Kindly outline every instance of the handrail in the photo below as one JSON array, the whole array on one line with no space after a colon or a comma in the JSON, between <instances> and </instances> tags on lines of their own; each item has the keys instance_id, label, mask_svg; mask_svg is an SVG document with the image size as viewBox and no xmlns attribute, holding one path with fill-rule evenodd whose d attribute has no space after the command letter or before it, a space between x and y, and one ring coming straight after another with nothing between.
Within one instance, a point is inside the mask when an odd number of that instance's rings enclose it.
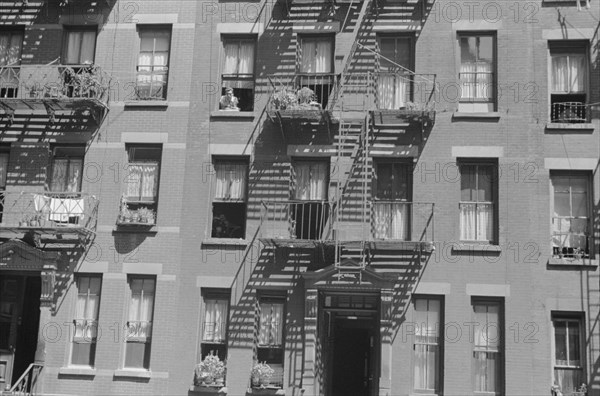
<instances>
[{"instance_id":1,"label":"handrail","mask_svg":"<svg viewBox=\"0 0 600 396\"><path fill-rule=\"evenodd\" d=\"M43 365L38 363L31 363L25 371L10 389L9 392L19 392L16 394L30 395L33 387L35 387L37 380L37 376L34 378L29 378L33 376L33 369L37 367L39 369L36 375L39 375L39 372L43 369Z\"/></svg>"}]
</instances>

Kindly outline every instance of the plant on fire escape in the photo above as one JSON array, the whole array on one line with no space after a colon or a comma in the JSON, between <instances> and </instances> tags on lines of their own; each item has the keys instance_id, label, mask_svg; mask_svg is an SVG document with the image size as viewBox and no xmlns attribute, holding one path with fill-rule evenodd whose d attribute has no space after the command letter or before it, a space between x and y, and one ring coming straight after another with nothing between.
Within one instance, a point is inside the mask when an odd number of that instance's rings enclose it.
<instances>
[{"instance_id":1,"label":"plant on fire escape","mask_svg":"<svg viewBox=\"0 0 600 396\"><path fill-rule=\"evenodd\" d=\"M219 359L219 357L211 352L211 353L204 358L201 363L197 364L194 370L194 386L211 385L223 386L226 370L225 363Z\"/></svg>"},{"instance_id":2,"label":"plant on fire escape","mask_svg":"<svg viewBox=\"0 0 600 396\"><path fill-rule=\"evenodd\" d=\"M257 363L252 369L251 374L251 382L254 387L264 386L268 386L272 377L274 374L274 370L265 362L261 363Z\"/></svg>"}]
</instances>

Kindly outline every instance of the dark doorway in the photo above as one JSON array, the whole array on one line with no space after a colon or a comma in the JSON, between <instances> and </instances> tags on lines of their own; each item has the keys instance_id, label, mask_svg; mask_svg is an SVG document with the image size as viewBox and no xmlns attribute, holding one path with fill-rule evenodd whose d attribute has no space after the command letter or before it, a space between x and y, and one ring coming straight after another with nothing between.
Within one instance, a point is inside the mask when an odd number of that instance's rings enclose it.
<instances>
[{"instance_id":1,"label":"dark doorway","mask_svg":"<svg viewBox=\"0 0 600 396\"><path fill-rule=\"evenodd\" d=\"M14 367L12 375L12 383L14 384L19 377L23 374L30 364L34 362L36 353L40 311L41 278L37 276L24 277L25 284L19 321L17 324L17 334Z\"/></svg>"}]
</instances>

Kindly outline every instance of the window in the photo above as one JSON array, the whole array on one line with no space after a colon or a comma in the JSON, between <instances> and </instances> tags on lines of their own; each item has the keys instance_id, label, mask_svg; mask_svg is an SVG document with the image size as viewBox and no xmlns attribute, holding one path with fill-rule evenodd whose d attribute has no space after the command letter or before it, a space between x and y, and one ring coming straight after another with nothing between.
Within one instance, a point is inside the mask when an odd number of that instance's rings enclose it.
<instances>
[{"instance_id":1,"label":"window","mask_svg":"<svg viewBox=\"0 0 600 396\"><path fill-rule=\"evenodd\" d=\"M591 7L591 0L543 0L542 3L544 5L552 5L559 6L564 7L562 6L569 5L576 6L578 10L581 10L583 6L584 7L588 9L592 8Z\"/></svg>"},{"instance_id":2,"label":"window","mask_svg":"<svg viewBox=\"0 0 600 396\"><path fill-rule=\"evenodd\" d=\"M320 103L323 107L326 107L329 95L333 87L334 81L334 65L333 61L334 51L334 36L302 36L299 40L300 44L299 77L298 82L300 88L307 87L314 91L316 101Z\"/></svg>"},{"instance_id":3,"label":"window","mask_svg":"<svg viewBox=\"0 0 600 396\"><path fill-rule=\"evenodd\" d=\"M329 162L317 160L297 160L293 162L292 173L292 200L290 204L291 222L291 229L292 237L303 239L317 240L321 238L329 214L327 202L329 175Z\"/></svg>"},{"instance_id":4,"label":"window","mask_svg":"<svg viewBox=\"0 0 600 396\"><path fill-rule=\"evenodd\" d=\"M94 366L97 335L99 307L100 303L101 280L101 276L89 276L77 276L76 280L77 290L77 299L76 312L74 320L74 330L71 360L72 365Z\"/></svg>"},{"instance_id":5,"label":"window","mask_svg":"<svg viewBox=\"0 0 600 396\"><path fill-rule=\"evenodd\" d=\"M140 52L138 57L136 94L138 99L147 100L162 100L166 99L167 93L168 68L169 62L169 55L171 36L171 29L163 27L139 27L140 47Z\"/></svg>"},{"instance_id":6,"label":"window","mask_svg":"<svg viewBox=\"0 0 600 396\"><path fill-rule=\"evenodd\" d=\"M2 216L4 212L4 206L5 196L4 192L6 188L9 159L9 154L8 150L3 150L3 147L0 147L0 224L2 221Z\"/></svg>"},{"instance_id":7,"label":"window","mask_svg":"<svg viewBox=\"0 0 600 396\"><path fill-rule=\"evenodd\" d=\"M55 192L64 192L75 193L81 191L81 186L83 170L85 148L82 146L62 146L53 148L52 169L52 176L50 182L50 191Z\"/></svg>"},{"instance_id":8,"label":"window","mask_svg":"<svg viewBox=\"0 0 600 396\"><path fill-rule=\"evenodd\" d=\"M473 371L474 389L475 392L481 392L499 394L503 394L503 383L502 330L503 328L501 306L500 302L473 301L473 324L474 338L472 367Z\"/></svg>"},{"instance_id":9,"label":"window","mask_svg":"<svg viewBox=\"0 0 600 396\"><path fill-rule=\"evenodd\" d=\"M588 84L588 55L589 41L564 40L549 42L551 62L550 81L550 99L551 105L550 114L552 122L578 123L587 122L586 108Z\"/></svg>"},{"instance_id":10,"label":"window","mask_svg":"<svg viewBox=\"0 0 600 396\"><path fill-rule=\"evenodd\" d=\"M225 88L232 88L234 95L238 100L239 111L252 111L254 104L254 72L255 44L256 40L253 38L223 38L224 54L224 59L222 73L222 95L226 95ZM231 106L221 100L219 108L225 110L235 109L235 106Z\"/></svg>"},{"instance_id":11,"label":"window","mask_svg":"<svg viewBox=\"0 0 600 396\"><path fill-rule=\"evenodd\" d=\"M572 315L554 315L552 320L554 333L554 384L559 386L563 395L569 395L573 392L577 391L582 384L586 383L585 374L585 362L583 354L583 342L584 338L582 322L582 315L570 314Z\"/></svg>"},{"instance_id":12,"label":"window","mask_svg":"<svg viewBox=\"0 0 600 396\"><path fill-rule=\"evenodd\" d=\"M377 100L379 109L398 109L404 107L407 101L411 101L412 95L412 73L414 61L413 41L411 37L393 37L379 36L378 40L380 57L378 57L379 72L374 76L377 80Z\"/></svg>"},{"instance_id":13,"label":"window","mask_svg":"<svg viewBox=\"0 0 600 396\"><path fill-rule=\"evenodd\" d=\"M261 296L259 300L259 325L257 353L257 358L258 362L267 362L275 372L271 380L271 384L279 387L283 387L283 374L284 352L283 337L284 311L285 298L279 296L275 297Z\"/></svg>"},{"instance_id":14,"label":"window","mask_svg":"<svg viewBox=\"0 0 600 396\"><path fill-rule=\"evenodd\" d=\"M158 195L162 149L161 146L145 145L133 145L127 147L129 164L128 169L126 193L126 200L123 211L127 210L128 215L135 217L136 214L147 213L147 224L155 224L158 204ZM140 216L136 216L134 223L142 220Z\"/></svg>"},{"instance_id":15,"label":"window","mask_svg":"<svg viewBox=\"0 0 600 396\"><path fill-rule=\"evenodd\" d=\"M440 394L441 352L441 345L440 328L442 307L442 303L440 299L419 297L414 299L414 313L415 335L413 348L414 354L414 380L413 387L416 392L423 393L433 393Z\"/></svg>"},{"instance_id":16,"label":"window","mask_svg":"<svg viewBox=\"0 0 600 396\"><path fill-rule=\"evenodd\" d=\"M494 34L470 33L461 33L459 36L461 60L459 77L461 88L461 98L459 104L459 111L472 112L491 112L495 111L495 88L496 46Z\"/></svg>"},{"instance_id":17,"label":"window","mask_svg":"<svg viewBox=\"0 0 600 396\"><path fill-rule=\"evenodd\" d=\"M142 277L129 277L129 283L131 294L127 327L125 361L125 368L139 368L149 370L150 366L150 356L155 290L156 278Z\"/></svg>"},{"instance_id":18,"label":"window","mask_svg":"<svg viewBox=\"0 0 600 396\"><path fill-rule=\"evenodd\" d=\"M412 164L397 162L380 162L376 162L376 178L373 207L373 231L375 239L385 239L410 240L410 224L412 173Z\"/></svg>"},{"instance_id":19,"label":"window","mask_svg":"<svg viewBox=\"0 0 600 396\"><path fill-rule=\"evenodd\" d=\"M219 159L215 159L214 164L216 175L216 181L213 202L213 213L212 238L245 238L247 182L248 164L247 160Z\"/></svg>"},{"instance_id":20,"label":"window","mask_svg":"<svg viewBox=\"0 0 600 396\"><path fill-rule=\"evenodd\" d=\"M86 28L67 28L65 31L65 40L64 47L63 64L72 65L80 65L93 64L95 57L96 35L96 27L92 29Z\"/></svg>"},{"instance_id":21,"label":"window","mask_svg":"<svg viewBox=\"0 0 600 396\"><path fill-rule=\"evenodd\" d=\"M204 300L204 317L202 330L201 357L203 359L208 355L212 353L218 356L221 361L227 360L227 339L228 309L230 297L229 291L203 290Z\"/></svg>"},{"instance_id":22,"label":"window","mask_svg":"<svg viewBox=\"0 0 600 396\"><path fill-rule=\"evenodd\" d=\"M553 190L552 211L552 229L553 255L559 257L589 257L591 246L591 213L590 174L582 172L559 172L555 171L550 173L551 185Z\"/></svg>"},{"instance_id":23,"label":"window","mask_svg":"<svg viewBox=\"0 0 600 396\"><path fill-rule=\"evenodd\" d=\"M16 98L18 93L19 81L19 76L23 38L23 31L0 31L0 98Z\"/></svg>"},{"instance_id":24,"label":"window","mask_svg":"<svg viewBox=\"0 0 600 396\"><path fill-rule=\"evenodd\" d=\"M460 215L460 240L467 241L488 242L493 243L495 240L495 202L496 166L492 164L478 164L464 163L459 166L461 178L461 202L459 203Z\"/></svg>"}]
</instances>

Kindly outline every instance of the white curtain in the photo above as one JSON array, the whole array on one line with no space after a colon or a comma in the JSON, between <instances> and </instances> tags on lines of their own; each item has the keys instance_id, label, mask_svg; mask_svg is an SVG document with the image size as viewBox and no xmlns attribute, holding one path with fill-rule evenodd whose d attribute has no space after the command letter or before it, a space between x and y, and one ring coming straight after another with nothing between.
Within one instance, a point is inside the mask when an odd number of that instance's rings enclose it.
<instances>
[{"instance_id":1,"label":"white curtain","mask_svg":"<svg viewBox=\"0 0 600 396\"><path fill-rule=\"evenodd\" d=\"M158 187L158 177L159 167L158 163L154 163L150 164L130 164L128 168L129 170L127 190L127 197L133 200L155 201Z\"/></svg>"},{"instance_id":2,"label":"white curtain","mask_svg":"<svg viewBox=\"0 0 600 396\"><path fill-rule=\"evenodd\" d=\"M483 241L491 241L493 234L493 205L485 203L460 203L460 240Z\"/></svg>"},{"instance_id":3,"label":"white curtain","mask_svg":"<svg viewBox=\"0 0 600 396\"><path fill-rule=\"evenodd\" d=\"M497 374L499 367L499 356L500 336L499 307L496 305L474 305L474 350L473 354L475 375L475 391L484 392L491 392L498 391Z\"/></svg>"},{"instance_id":4,"label":"white curtain","mask_svg":"<svg viewBox=\"0 0 600 396\"><path fill-rule=\"evenodd\" d=\"M585 92L586 86L586 67L585 56L582 54L562 54L558 55L552 55L552 93L576 93Z\"/></svg>"},{"instance_id":5,"label":"white curtain","mask_svg":"<svg viewBox=\"0 0 600 396\"><path fill-rule=\"evenodd\" d=\"M131 279L131 297L129 315L129 330L128 337L146 338L151 336L152 319L155 287L155 281L152 279Z\"/></svg>"},{"instance_id":6,"label":"white curtain","mask_svg":"<svg viewBox=\"0 0 600 396\"><path fill-rule=\"evenodd\" d=\"M205 302L205 316L203 336L203 342L216 343L220 343L225 341L227 317L227 307L228 305L226 300L207 299Z\"/></svg>"},{"instance_id":7,"label":"white curtain","mask_svg":"<svg viewBox=\"0 0 600 396\"><path fill-rule=\"evenodd\" d=\"M295 173L295 184L294 199L299 200L314 200L323 201L327 199L327 179L329 168L328 163L324 162L320 163L316 162L308 163L296 163L294 167Z\"/></svg>"},{"instance_id":8,"label":"white curtain","mask_svg":"<svg viewBox=\"0 0 600 396\"><path fill-rule=\"evenodd\" d=\"M327 39L323 39L322 41L310 40L303 40L301 50L301 58L300 71L303 73L330 73L332 70L332 45L331 41Z\"/></svg>"},{"instance_id":9,"label":"white curtain","mask_svg":"<svg viewBox=\"0 0 600 396\"><path fill-rule=\"evenodd\" d=\"M69 31L67 34L67 46L65 64L92 64L94 60L96 32L92 31Z\"/></svg>"},{"instance_id":10,"label":"white curtain","mask_svg":"<svg viewBox=\"0 0 600 396\"><path fill-rule=\"evenodd\" d=\"M494 96L493 77L493 64L488 62L463 62L461 65L461 98L482 99L490 99Z\"/></svg>"},{"instance_id":11,"label":"white curtain","mask_svg":"<svg viewBox=\"0 0 600 396\"><path fill-rule=\"evenodd\" d=\"M259 345L280 346L282 345L283 315L283 303L260 303L260 318Z\"/></svg>"},{"instance_id":12,"label":"white curtain","mask_svg":"<svg viewBox=\"0 0 600 396\"><path fill-rule=\"evenodd\" d=\"M224 45L225 59L223 69L223 74L253 74L254 58L254 45L252 42L236 41L227 43Z\"/></svg>"},{"instance_id":13,"label":"white curtain","mask_svg":"<svg viewBox=\"0 0 600 396\"><path fill-rule=\"evenodd\" d=\"M584 251L587 246L586 234L589 234L589 216L588 177L572 175L570 176L552 176L552 183L554 191L553 202L554 211L553 216L553 245L558 247L579 248Z\"/></svg>"},{"instance_id":14,"label":"white curtain","mask_svg":"<svg viewBox=\"0 0 600 396\"><path fill-rule=\"evenodd\" d=\"M215 164L216 176L215 198L226 200L245 200L247 166L245 164L227 163Z\"/></svg>"},{"instance_id":15,"label":"white curtain","mask_svg":"<svg viewBox=\"0 0 600 396\"><path fill-rule=\"evenodd\" d=\"M9 157L9 153L0 153L0 189L4 189L6 185Z\"/></svg>"},{"instance_id":16,"label":"white curtain","mask_svg":"<svg viewBox=\"0 0 600 396\"><path fill-rule=\"evenodd\" d=\"M415 389L422 389L437 390L437 380L438 355L439 351L438 345L439 341L440 301L436 300L418 299L415 302L415 324L415 346L414 385Z\"/></svg>"},{"instance_id":17,"label":"white curtain","mask_svg":"<svg viewBox=\"0 0 600 396\"><path fill-rule=\"evenodd\" d=\"M52 176L50 190L56 192L81 192L81 179L83 168L83 159L64 159L54 159L52 165Z\"/></svg>"},{"instance_id":18,"label":"white curtain","mask_svg":"<svg viewBox=\"0 0 600 396\"><path fill-rule=\"evenodd\" d=\"M160 96L161 93L167 80L167 65L169 60L170 32L157 30L158 31L144 31L140 33L141 45L138 61L138 71L143 73L138 74L137 80L139 85L151 85L150 91L144 94L153 97Z\"/></svg>"},{"instance_id":19,"label":"white curtain","mask_svg":"<svg viewBox=\"0 0 600 396\"><path fill-rule=\"evenodd\" d=\"M408 204L400 202L394 203L376 202L373 207L374 211L374 237L377 239L407 240L408 236Z\"/></svg>"},{"instance_id":20,"label":"white curtain","mask_svg":"<svg viewBox=\"0 0 600 396\"><path fill-rule=\"evenodd\" d=\"M89 342L96 337L98 313L100 300L100 287L101 281L99 277L80 277L77 284L78 292L78 296L76 309L75 326L75 332L74 337L78 339L82 339Z\"/></svg>"},{"instance_id":21,"label":"white curtain","mask_svg":"<svg viewBox=\"0 0 600 396\"><path fill-rule=\"evenodd\" d=\"M380 109L396 109L404 107L406 97L409 87L409 78L395 74L385 74L381 73L378 78L378 87L379 103Z\"/></svg>"}]
</instances>

